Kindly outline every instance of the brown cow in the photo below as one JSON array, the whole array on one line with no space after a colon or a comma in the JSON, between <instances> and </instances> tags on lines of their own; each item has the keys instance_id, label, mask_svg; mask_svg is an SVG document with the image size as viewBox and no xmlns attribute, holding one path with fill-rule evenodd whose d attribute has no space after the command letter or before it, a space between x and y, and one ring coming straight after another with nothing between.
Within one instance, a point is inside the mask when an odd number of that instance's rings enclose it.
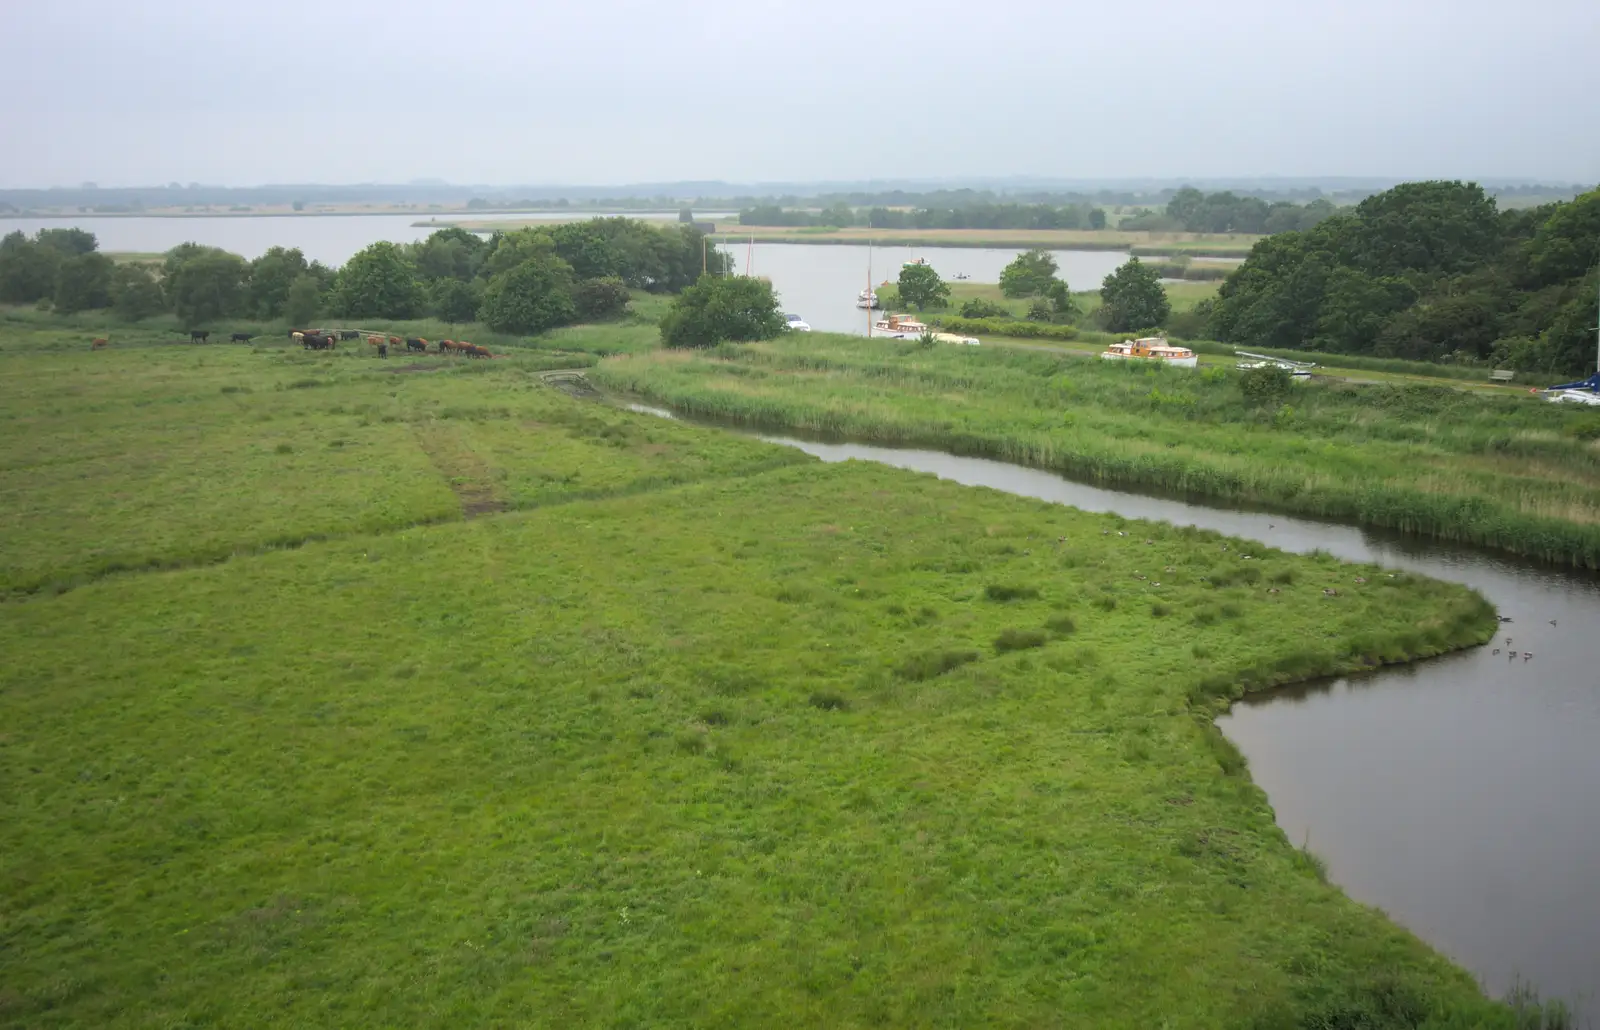
<instances>
[{"instance_id":1,"label":"brown cow","mask_svg":"<svg viewBox=\"0 0 1600 1030\"><path fill-rule=\"evenodd\" d=\"M438 342L439 353L443 354L451 352L457 349L460 345L456 342L452 340L445 339Z\"/></svg>"},{"instance_id":2,"label":"brown cow","mask_svg":"<svg viewBox=\"0 0 1600 1030\"><path fill-rule=\"evenodd\" d=\"M374 334L366 337L366 341L370 346L377 347L384 344L385 340L383 336Z\"/></svg>"},{"instance_id":3,"label":"brown cow","mask_svg":"<svg viewBox=\"0 0 1600 1030\"><path fill-rule=\"evenodd\" d=\"M91 342L91 350L99 350L104 349L109 346L109 339L103 338L94 338Z\"/></svg>"},{"instance_id":4,"label":"brown cow","mask_svg":"<svg viewBox=\"0 0 1600 1030\"><path fill-rule=\"evenodd\" d=\"M486 348L476 345L466 344L466 352L469 357L478 358L492 358L492 353Z\"/></svg>"},{"instance_id":5,"label":"brown cow","mask_svg":"<svg viewBox=\"0 0 1600 1030\"><path fill-rule=\"evenodd\" d=\"M390 335L387 340L389 345L398 346L403 344L403 341L401 337Z\"/></svg>"}]
</instances>

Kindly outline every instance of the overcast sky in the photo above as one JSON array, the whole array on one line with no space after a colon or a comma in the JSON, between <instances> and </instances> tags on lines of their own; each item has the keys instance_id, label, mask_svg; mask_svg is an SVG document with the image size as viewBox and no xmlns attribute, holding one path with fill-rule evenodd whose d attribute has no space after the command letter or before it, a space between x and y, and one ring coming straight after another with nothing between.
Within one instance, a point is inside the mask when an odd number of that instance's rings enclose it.
<instances>
[{"instance_id":1,"label":"overcast sky","mask_svg":"<svg viewBox=\"0 0 1600 1030\"><path fill-rule=\"evenodd\" d=\"M1600 181L1600 0L1194 0L1185 4L1146 0L804 0L455 0L445 3L410 0L0 0L0 185L322 182L401 182L423 177L489 184L600 184L691 179L751 181L1028 175L1058 177L1389 176Z\"/></svg>"}]
</instances>

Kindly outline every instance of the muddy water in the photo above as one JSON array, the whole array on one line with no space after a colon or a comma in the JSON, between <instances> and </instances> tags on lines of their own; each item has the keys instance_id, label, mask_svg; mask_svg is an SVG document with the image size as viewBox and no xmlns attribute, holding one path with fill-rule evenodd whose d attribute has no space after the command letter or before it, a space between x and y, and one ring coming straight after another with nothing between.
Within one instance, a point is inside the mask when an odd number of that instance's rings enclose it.
<instances>
[{"instance_id":1,"label":"muddy water","mask_svg":"<svg viewBox=\"0 0 1600 1030\"><path fill-rule=\"evenodd\" d=\"M800 448L827 461L870 460L1088 510L1202 526L1292 551L1324 550L1346 559L1376 562L1466 584L1480 591L1509 619L1492 645L1411 666L1274 693L1239 704L1218 724L1249 758L1253 779L1267 792L1287 837L1324 857L1332 878L1354 898L1382 909L1479 977L1490 992L1502 993L1519 979L1592 1014L1600 1002L1600 581L1590 574L1553 569L1456 546L1423 543L1341 525L1101 489L1021 466L930 451L761 435L767 440ZM663 409L638 405L636 410L672 417Z\"/></svg>"}]
</instances>

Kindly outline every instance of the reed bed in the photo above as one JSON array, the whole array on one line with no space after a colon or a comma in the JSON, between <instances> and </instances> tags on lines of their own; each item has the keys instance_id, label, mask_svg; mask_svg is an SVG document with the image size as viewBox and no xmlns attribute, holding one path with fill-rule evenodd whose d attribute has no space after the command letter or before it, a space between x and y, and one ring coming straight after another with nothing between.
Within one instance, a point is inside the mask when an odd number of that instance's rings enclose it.
<instances>
[{"instance_id":1,"label":"reed bed","mask_svg":"<svg viewBox=\"0 0 1600 1030\"><path fill-rule=\"evenodd\" d=\"M803 341L725 347L692 358L646 355L604 362L592 376L609 388L647 396L702 416L886 443L914 444L1041 467L1089 482L1270 508L1513 552L1561 564L1600 569L1600 457L1588 436L1592 415L1516 394L1481 395L1432 386L1297 385L1275 404L1253 404L1242 395L1235 372L1129 366L1005 348L935 348L815 334Z\"/></svg>"}]
</instances>

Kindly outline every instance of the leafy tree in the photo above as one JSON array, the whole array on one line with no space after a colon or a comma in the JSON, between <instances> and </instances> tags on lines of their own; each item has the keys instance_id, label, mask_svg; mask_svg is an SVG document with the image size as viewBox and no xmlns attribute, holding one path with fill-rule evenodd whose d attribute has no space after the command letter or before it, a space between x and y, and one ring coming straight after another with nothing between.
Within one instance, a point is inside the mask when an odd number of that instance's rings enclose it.
<instances>
[{"instance_id":1,"label":"leafy tree","mask_svg":"<svg viewBox=\"0 0 1600 1030\"><path fill-rule=\"evenodd\" d=\"M624 314L631 298L626 286L619 277L582 280L578 285L574 294L578 315L583 321L592 322L617 318Z\"/></svg>"},{"instance_id":2,"label":"leafy tree","mask_svg":"<svg viewBox=\"0 0 1600 1030\"><path fill-rule=\"evenodd\" d=\"M20 231L7 234L0 242L0 302L17 303L31 303L50 296L55 287L57 267L62 259L58 251L40 246Z\"/></svg>"},{"instance_id":3,"label":"leafy tree","mask_svg":"<svg viewBox=\"0 0 1600 1030\"><path fill-rule=\"evenodd\" d=\"M1058 266L1052 255L1041 249L1033 249L1019 255L1002 270L1000 278L1000 289L1005 296L1015 298L1042 295L1056 276Z\"/></svg>"},{"instance_id":4,"label":"leafy tree","mask_svg":"<svg viewBox=\"0 0 1600 1030\"><path fill-rule=\"evenodd\" d=\"M1339 353L1368 353L1391 315L1414 303L1417 295L1405 280L1393 277L1375 278L1356 269L1341 267L1333 270L1327 277L1317 315L1314 348Z\"/></svg>"},{"instance_id":5,"label":"leafy tree","mask_svg":"<svg viewBox=\"0 0 1600 1030\"><path fill-rule=\"evenodd\" d=\"M36 235L36 242L42 247L52 250L64 258L78 256L95 252L98 245L95 235L82 229L72 228L41 229Z\"/></svg>"},{"instance_id":6,"label":"leafy tree","mask_svg":"<svg viewBox=\"0 0 1600 1030\"><path fill-rule=\"evenodd\" d=\"M110 285L111 304L118 316L128 321L138 321L160 313L166 309L166 298L151 269L143 264L126 264L117 266L113 272Z\"/></svg>"},{"instance_id":7,"label":"leafy tree","mask_svg":"<svg viewBox=\"0 0 1600 1030\"><path fill-rule=\"evenodd\" d=\"M296 277L288 287L283 304L283 315L292 326L309 326L324 308L325 290L319 278L308 271Z\"/></svg>"},{"instance_id":8,"label":"leafy tree","mask_svg":"<svg viewBox=\"0 0 1600 1030\"><path fill-rule=\"evenodd\" d=\"M164 281L170 280L184 263L196 257L212 252L214 248L191 241L182 243L168 250L165 255L162 276Z\"/></svg>"},{"instance_id":9,"label":"leafy tree","mask_svg":"<svg viewBox=\"0 0 1600 1030\"><path fill-rule=\"evenodd\" d=\"M243 308L245 296L244 285L248 275L248 266L242 257L217 249L204 247L201 252L183 261L165 278L165 289L174 310L185 325L199 326L239 312Z\"/></svg>"},{"instance_id":10,"label":"leafy tree","mask_svg":"<svg viewBox=\"0 0 1600 1030\"><path fill-rule=\"evenodd\" d=\"M725 341L745 341L777 338L784 330L785 323L770 283L757 278L707 275L685 290L673 303L660 323L664 344L676 348L697 348L710 347Z\"/></svg>"},{"instance_id":11,"label":"leafy tree","mask_svg":"<svg viewBox=\"0 0 1600 1030\"><path fill-rule=\"evenodd\" d=\"M495 331L518 334L534 334L574 322L577 313L573 296L571 266L551 253L531 257L509 270L495 275L485 288L479 312L482 321Z\"/></svg>"},{"instance_id":12,"label":"leafy tree","mask_svg":"<svg viewBox=\"0 0 1600 1030\"><path fill-rule=\"evenodd\" d=\"M57 271L57 278L53 296L55 311L66 314L84 310L110 307L110 288L114 264L108 256L94 252L83 252L62 260Z\"/></svg>"},{"instance_id":13,"label":"leafy tree","mask_svg":"<svg viewBox=\"0 0 1600 1030\"><path fill-rule=\"evenodd\" d=\"M434 282L431 292L431 306L435 316L453 325L472 322L476 318L480 299L478 291L473 284L456 278L440 278Z\"/></svg>"},{"instance_id":14,"label":"leafy tree","mask_svg":"<svg viewBox=\"0 0 1600 1030\"><path fill-rule=\"evenodd\" d=\"M689 207L682 207L679 212L678 221L683 224L688 224L694 222L693 210Z\"/></svg>"},{"instance_id":15,"label":"leafy tree","mask_svg":"<svg viewBox=\"0 0 1600 1030\"><path fill-rule=\"evenodd\" d=\"M406 319L417 317L424 309L426 300L423 288L416 278L415 269L394 243L376 242L354 255L339 273L335 290L335 301L341 313L354 318Z\"/></svg>"},{"instance_id":16,"label":"leafy tree","mask_svg":"<svg viewBox=\"0 0 1600 1030\"><path fill-rule=\"evenodd\" d=\"M1049 302L1054 318L1059 321L1069 321L1081 314L1080 309L1066 282L1060 279L1053 279L1043 295Z\"/></svg>"},{"instance_id":17,"label":"leafy tree","mask_svg":"<svg viewBox=\"0 0 1600 1030\"><path fill-rule=\"evenodd\" d=\"M425 240L413 247L412 259L420 276L424 281L433 282L446 278L469 280L475 276L489 244L479 235L459 228L451 227L434 232Z\"/></svg>"},{"instance_id":18,"label":"leafy tree","mask_svg":"<svg viewBox=\"0 0 1600 1030\"><path fill-rule=\"evenodd\" d=\"M268 319L281 317L289 288L298 277L306 273L309 267L301 250L273 247L250 263L247 292L247 308L258 317Z\"/></svg>"},{"instance_id":19,"label":"leafy tree","mask_svg":"<svg viewBox=\"0 0 1600 1030\"><path fill-rule=\"evenodd\" d=\"M1163 326L1170 314L1170 304L1158 275L1152 267L1145 265L1135 256L1104 279L1101 291L1102 303L1101 313L1108 330L1118 332Z\"/></svg>"},{"instance_id":20,"label":"leafy tree","mask_svg":"<svg viewBox=\"0 0 1600 1030\"><path fill-rule=\"evenodd\" d=\"M933 267L927 264L906 264L901 270L898 280L899 295L906 304L913 305L920 311L933 307L943 308L949 302L950 288L941 278Z\"/></svg>"},{"instance_id":21,"label":"leafy tree","mask_svg":"<svg viewBox=\"0 0 1600 1030\"><path fill-rule=\"evenodd\" d=\"M1050 302L1040 296L1033 299L1026 317L1027 321L1038 322L1052 322L1054 315L1054 310Z\"/></svg>"},{"instance_id":22,"label":"leafy tree","mask_svg":"<svg viewBox=\"0 0 1600 1030\"><path fill-rule=\"evenodd\" d=\"M1497 255L1500 230L1494 202L1478 185L1455 182L1420 182L1403 184L1365 199L1356 208L1351 242L1353 262L1375 276L1398 275L1414 271L1452 273L1466 271Z\"/></svg>"},{"instance_id":23,"label":"leafy tree","mask_svg":"<svg viewBox=\"0 0 1600 1030\"><path fill-rule=\"evenodd\" d=\"M1103 208L1095 207L1089 211L1088 218L1088 227L1093 230L1105 230L1107 223L1107 217Z\"/></svg>"}]
</instances>

